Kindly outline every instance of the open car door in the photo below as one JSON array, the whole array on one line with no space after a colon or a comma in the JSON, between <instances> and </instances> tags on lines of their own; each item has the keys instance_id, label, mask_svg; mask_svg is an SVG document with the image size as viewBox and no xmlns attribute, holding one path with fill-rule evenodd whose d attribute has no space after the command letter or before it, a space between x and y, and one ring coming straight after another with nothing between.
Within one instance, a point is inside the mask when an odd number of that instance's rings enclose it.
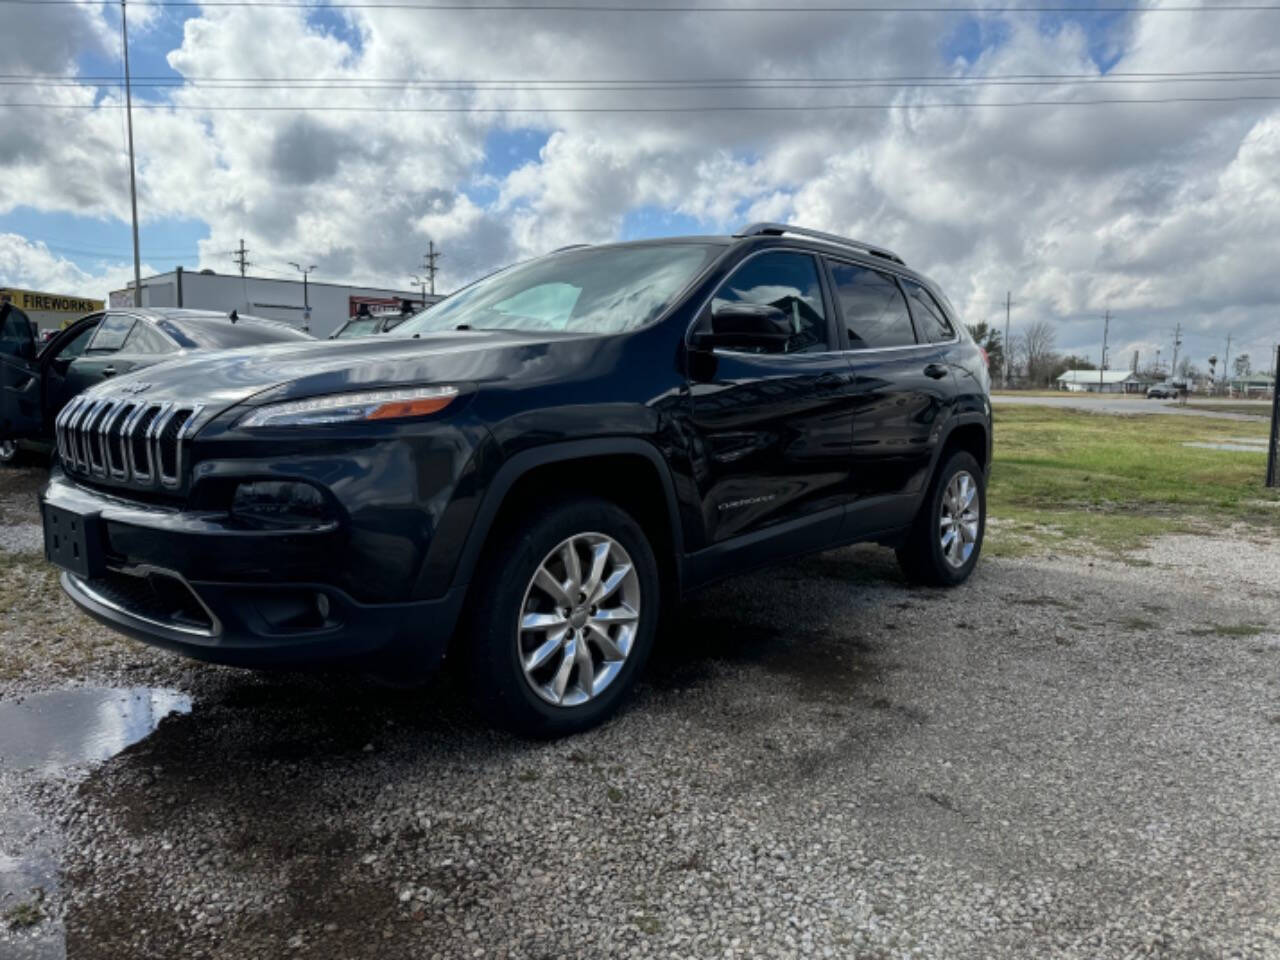
<instances>
[{"instance_id":1,"label":"open car door","mask_svg":"<svg viewBox=\"0 0 1280 960\"><path fill-rule=\"evenodd\" d=\"M34 328L26 314L11 303L0 304L0 442L22 439L39 439L43 431L43 404Z\"/></svg>"}]
</instances>

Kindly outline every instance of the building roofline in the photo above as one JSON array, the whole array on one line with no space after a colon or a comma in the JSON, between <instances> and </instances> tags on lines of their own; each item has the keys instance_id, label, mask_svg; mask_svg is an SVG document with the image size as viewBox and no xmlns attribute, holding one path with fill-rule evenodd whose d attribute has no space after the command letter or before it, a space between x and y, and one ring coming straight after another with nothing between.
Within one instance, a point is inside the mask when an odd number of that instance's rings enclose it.
<instances>
[{"instance_id":1,"label":"building roofline","mask_svg":"<svg viewBox=\"0 0 1280 960\"><path fill-rule=\"evenodd\" d=\"M209 276L228 279L298 284L302 280L285 277L268 277L248 275L242 278L238 273L231 274L214 271L193 270L182 268L184 276ZM371 285L341 284L309 279L309 286L353 290L379 290L394 291L398 293L412 293L414 297L421 297L421 291L412 291L406 288ZM142 278L143 287L151 281L164 280L177 277L176 269ZM125 287L110 291L112 293L122 293L132 291L134 287L133 281L128 281ZM445 295L436 294L441 297Z\"/></svg>"}]
</instances>

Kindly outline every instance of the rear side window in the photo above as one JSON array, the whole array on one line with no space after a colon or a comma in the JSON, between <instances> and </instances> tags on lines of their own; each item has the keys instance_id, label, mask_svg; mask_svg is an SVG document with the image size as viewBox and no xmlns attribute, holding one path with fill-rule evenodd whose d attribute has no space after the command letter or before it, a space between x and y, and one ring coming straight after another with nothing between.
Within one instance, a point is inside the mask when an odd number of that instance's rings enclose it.
<instances>
[{"instance_id":1,"label":"rear side window","mask_svg":"<svg viewBox=\"0 0 1280 960\"><path fill-rule=\"evenodd\" d=\"M177 349L168 339L146 322L138 322L128 336L124 343L123 352L134 354L146 354L155 355L173 352Z\"/></svg>"},{"instance_id":2,"label":"rear side window","mask_svg":"<svg viewBox=\"0 0 1280 960\"><path fill-rule=\"evenodd\" d=\"M947 341L955 338L955 333L946 317L945 313L929 291L914 281L904 279L902 283L907 293L913 315L922 338L932 343Z\"/></svg>"},{"instance_id":3,"label":"rear side window","mask_svg":"<svg viewBox=\"0 0 1280 960\"><path fill-rule=\"evenodd\" d=\"M830 262L835 293L848 334L850 350L907 346L917 343L907 305L895 280L891 275L863 266L839 262Z\"/></svg>"},{"instance_id":4,"label":"rear side window","mask_svg":"<svg viewBox=\"0 0 1280 960\"><path fill-rule=\"evenodd\" d=\"M792 330L785 353L820 352L829 349L828 327L815 257L808 254L785 252L775 252L754 257L738 268L715 294L712 303L713 311L718 304L743 302L777 307L788 317Z\"/></svg>"},{"instance_id":5,"label":"rear side window","mask_svg":"<svg viewBox=\"0 0 1280 960\"><path fill-rule=\"evenodd\" d=\"M119 350L124 343L136 321L134 317L120 314L108 314L98 326L94 338L90 343L86 353L112 352Z\"/></svg>"}]
</instances>

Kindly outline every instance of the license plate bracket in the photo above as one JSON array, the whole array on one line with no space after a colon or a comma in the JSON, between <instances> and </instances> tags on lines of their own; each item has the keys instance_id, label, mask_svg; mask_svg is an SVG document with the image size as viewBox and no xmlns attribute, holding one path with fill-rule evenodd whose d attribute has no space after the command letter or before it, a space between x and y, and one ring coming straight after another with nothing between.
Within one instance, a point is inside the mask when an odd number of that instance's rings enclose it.
<instances>
[{"instance_id":1,"label":"license plate bracket","mask_svg":"<svg viewBox=\"0 0 1280 960\"><path fill-rule=\"evenodd\" d=\"M101 575L105 569L105 553L101 517L98 513L82 514L49 504L44 504L43 515L45 554L49 562L83 579L89 579Z\"/></svg>"}]
</instances>

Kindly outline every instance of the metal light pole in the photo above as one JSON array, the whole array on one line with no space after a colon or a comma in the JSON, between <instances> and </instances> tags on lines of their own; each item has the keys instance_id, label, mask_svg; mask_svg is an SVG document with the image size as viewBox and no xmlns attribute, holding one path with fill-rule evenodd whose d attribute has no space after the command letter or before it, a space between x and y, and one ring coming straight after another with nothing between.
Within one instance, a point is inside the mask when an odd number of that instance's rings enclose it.
<instances>
[{"instance_id":1,"label":"metal light pole","mask_svg":"<svg viewBox=\"0 0 1280 960\"><path fill-rule=\"evenodd\" d=\"M311 265L304 269L298 262L289 262L303 275L304 287L304 327L309 330L310 316L308 285L308 274L316 269L316 265Z\"/></svg>"},{"instance_id":2,"label":"metal light pole","mask_svg":"<svg viewBox=\"0 0 1280 960\"><path fill-rule=\"evenodd\" d=\"M135 284L134 307L141 307L140 255L136 184L135 157L131 107L131 82L128 50L126 0L121 0L121 15L123 60L125 76L127 133L129 156L130 186L132 217L132 234Z\"/></svg>"},{"instance_id":3,"label":"metal light pole","mask_svg":"<svg viewBox=\"0 0 1280 960\"><path fill-rule=\"evenodd\" d=\"M422 300L424 308L427 306L427 288L428 280L415 274L416 275L411 275L411 281L416 284L420 285L422 294Z\"/></svg>"}]
</instances>

